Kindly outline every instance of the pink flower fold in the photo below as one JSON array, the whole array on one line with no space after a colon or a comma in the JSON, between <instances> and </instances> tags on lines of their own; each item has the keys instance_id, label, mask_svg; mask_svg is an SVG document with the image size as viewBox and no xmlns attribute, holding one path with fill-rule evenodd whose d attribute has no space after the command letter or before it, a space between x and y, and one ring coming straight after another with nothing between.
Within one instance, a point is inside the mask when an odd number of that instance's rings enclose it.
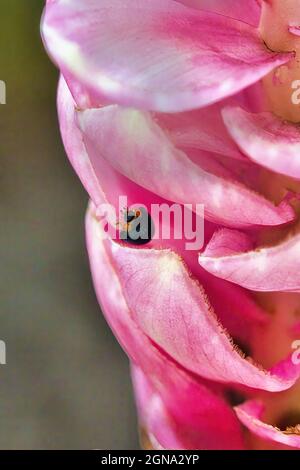
<instances>
[{"instance_id":1,"label":"pink flower fold","mask_svg":"<svg viewBox=\"0 0 300 470\"><path fill-rule=\"evenodd\" d=\"M143 444L154 449L216 449L299 448L299 392L300 354L298 350L300 294L299 258L300 250L298 221L300 165L298 161L300 135L299 126L273 113L268 86L282 86L283 78L293 70L298 59L298 48L271 49L262 35L264 17L275 4L250 0L71 0L48 0L42 22L42 34L46 49L60 72L57 103L61 134L67 155L90 198L86 219L86 238L95 291L107 321L130 360ZM154 205L187 214L197 236L202 235L202 248L188 249L190 238L185 231L178 237L174 232L179 226L175 216L163 218L151 211ZM132 225L142 213L152 222L145 240L129 238ZM282 30L296 41L297 36L289 21ZM120 199L128 201L120 210ZM164 229L170 232L168 238L162 235Z\"/></svg>"}]
</instances>

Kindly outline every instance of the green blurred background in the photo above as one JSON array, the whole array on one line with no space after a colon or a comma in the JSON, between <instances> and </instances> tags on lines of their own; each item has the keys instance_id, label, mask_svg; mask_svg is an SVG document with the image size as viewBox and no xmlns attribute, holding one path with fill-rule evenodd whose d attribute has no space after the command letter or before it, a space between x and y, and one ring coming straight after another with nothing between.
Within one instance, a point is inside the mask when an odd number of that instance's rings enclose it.
<instances>
[{"instance_id":1,"label":"green blurred background","mask_svg":"<svg viewBox=\"0 0 300 470\"><path fill-rule=\"evenodd\" d=\"M85 249L83 221L87 197L67 161L58 132L55 104L57 73L43 49L39 33L39 24L44 0L0 0L1 9L0 48L0 79L5 81L7 86L7 104L0 106L0 202L1 222L0 241L1 251L0 280L0 339L7 343L7 365L0 367L0 449L137 449L136 420L128 369L128 362L109 330L97 304L91 282Z\"/></svg>"}]
</instances>

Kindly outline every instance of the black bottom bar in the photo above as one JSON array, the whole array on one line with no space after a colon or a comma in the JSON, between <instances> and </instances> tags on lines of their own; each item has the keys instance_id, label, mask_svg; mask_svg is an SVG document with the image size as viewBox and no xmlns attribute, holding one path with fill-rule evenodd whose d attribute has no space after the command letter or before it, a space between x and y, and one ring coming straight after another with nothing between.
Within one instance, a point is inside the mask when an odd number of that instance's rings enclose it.
<instances>
[{"instance_id":1,"label":"black bottom bar","mask_svg":"<svg viewBox=\"0 0 300 470\"><path fill-rule=\"evenodd\" d=\"M227 460L231 466L235 464L251 464L262 463L267 465L275 462L286 466L291 461L299 460L300 456L297 452L285 451L222 451L128 451L90 450L88 451L0 451L0 465L4 464L17 463L22 464L27 463L70 463L97 468L101 466L107 467L111 465L120 465L126 468L136 468L142 465L187 465L191 467L213 463L221 465Z\"/></svg>"}]
</instances>

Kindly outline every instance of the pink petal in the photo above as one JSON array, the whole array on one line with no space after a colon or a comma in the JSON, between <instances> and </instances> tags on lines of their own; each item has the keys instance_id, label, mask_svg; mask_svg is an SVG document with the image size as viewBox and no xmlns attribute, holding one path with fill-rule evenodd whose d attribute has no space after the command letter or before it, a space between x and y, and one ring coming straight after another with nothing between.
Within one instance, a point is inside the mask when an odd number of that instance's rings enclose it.
<instances>
[{"instance_id":1,"label":"pink petal","mask_svg":"<svg viewBox=\"0 0 300 470\"><path fill-rule=\"evenodd\" d=\"M161 398L158 393L156 393L150 382L142 371L142 370L135 366L132 366L132 377L137 405L139 420L141 428L145 431L154 449L167 450L167 449L178 450L186 449L187 447L176 433L176 424L169 414Z\"/></svg>"},{"instance_id":2,"label":"pink petal","mask_svg":"<svg viewBox=\"0 0 300 470\"><path fill-rule=\"evenodd\" d=\"M164 128L169 134L169 136L176 147L182 149L199 149L244 161L246 158L239 150L233 141L225 127L221 115L222 108L219 103L199 110L176 114L158 114L156 118L162 128Z\"/></svg>"},{"instance_id":3,"label":"pink petal","mask_svg":"<svg viewBox=\"0 0 300 470\"><path fill-rule=\"evenodd\" d=\"M60 100L61 126L66 147L70 158L81 177L85 185L90 192L97 205L101 204L101 198L105 198L107 201L116 206L119 194L126 194L129 199L129 203L138 202L132 198L137 197L139 201L146 202L157 202L154 195L149 194L145 191L139 193L139 187L132 184L120 175L119 176L100 158L97 159L96 173L97 173L96 183L89 187L95 174L93 165L92 167L86 153L79 130L72 127L72 120L73 112L71 107L71 114L69 115L71 128L69 130L67 125L68 107L66 102ZM255 330L266 320L253 301L247 297L243 291L221 281L210 279L202 271L196 274L201 277L201 281L205 283L207 291L211 296L220 318L224 324L235 337L240 340L248 343L251 339ZM195 257L192 252L184 252L181 245L177 245L179 241L170 240L170 244L164 242L164 246L170 246L175 249L180 253L184 253L185 257L190 265L196 270L197 266ZM161 246L160 240L151 242L148 246ZM60 87L64 87L64 82L61 82ZM247 325L247 329L240 327ZM241 331L246 334L241 336ZM239 308L242 304L244 309Z\"/></svg>"},{"instance_id":4,"label":"pink petal","mask_svg":"<svg viewBox=\"0 0 300 470\"><path fill-rule=\"evenodd\" d=\"M182 204L194 204L194 210L197 204L204 204L206 218L214 222L235 227L244 227L256 225L277 225L285 223L293 219L294 215L292 208L285 202L278 207L239 183L224 179L211 173L206 172L188 158L184 152L174 147L167 134L159 126L149 113L113 106L109 106L101 109L78 112L78 122L83 134L85 145L90 159L94 167L101 154L117 171L144 188L166 199Z\"/></svg>"},{"instance_id":5,"label":"pink petal","mask_svg":"<svg viewBox=\"0 0 300 470\"><path fill-rule=\"evenodd\" d=\"M98 252L104 251L114 267L125 300L135 324L156 344L185 368L204 378L219 382L236 383L254 388L272 391L279 391L290 387L299 375L292 376L283 381L280 376L269 374L246 360L240 355L219 323L212 310L202 289L197 282L193 280L179 257L175 254L168 250L134 249L123 246L106 239L101 248L101 227L91 214L93 224L88 226L88 231L93 230L92 235L87 232L97 246Z\"/></svg>"},{"instance_id":6,"label":"pink petal","mask_svg":"<svg viewBox=\"0 0 300 470\"><path fill-rule=\"evenodd\" d=\"M57 105L58 109L59 121L61 134L66 152L71 164L80 178L83 185L96 205L100 204L106 198L85 148L80 130L78 128L76 122L76 116L74 111L75 107L75 103L71 95L67 85L62 75L59 80Z\"/></svg>"},{"instance_id":7,"label":"pink petal","mask_svg":"<svg viewBox=\"0 0 300 470\"><path fill-rule=\"evenodd\" d=\"M289 32L295 35L296 36L300 36L300 27L298 26L290 26L289 28Z\"/></svg>"},{"instance_id":8,"label":"pink petal","mask_svg":"<svg viewBox=\"0 0 300 470\"><path fill-rule=\"evenodd\" d=\"M232 230L225 229L215 232L209 243L206 247L204 255L207 257L230 256L241 252L248 251L253 248L253 244L249 236L241 232L236 231Z\"/></svg>"},{"instance_id":9,"label":"pink petal","mask_svg":"<svg viewBox=\"0 0 300 470\"><path fill-rule=\"evenodd\" d=\"M254 26L258 26L260 17L261 9L259 4L257 0L198 0L178 0L183 4L190 7L202 9L207 11L211 11L217 13L246 22Z\"/></svg>"},{"instance_id":10,"label":"pink petal","mask_svg":"<svg viewBox=\"0 0 300 470\"><path fill-rule=\"evenodd\" d=\"M219 248L214 254L208 243L207 251L200 255L199 262L202 267L212 274L226 280L237 284L251 290L273 292L271 291L294 292L300 292L300 280L299 276L300 262L299 258L300 244L300 235L295 236L274 247L269 247L244 253L232 254L228 254L229 250L232 250L232 234L230 230L218 232L214 237L213 244L217 246L217 238L221 236L221 242L224 248L222 255ZM227 248L227 239L231 248ZM241 234L241 238L244 239L245 235ZM237 238L236 232L234 237Z\"/></svg>"},{"instance_id":11,"label":"pink petal","mask_svg":"<svg viewBox=\"0 0 300 470\"><path fill-rule=\"evenodd\" d=\"M112 205L115 209L118 216L119 209L119 198L126 196L128 207L135 205L145 205L150 213L152 204L160 205L164 204L169 206L173 204L165 200L137 185L113 169L102 157L100 153L91 159L84 144L82 134L76 123L75 104L70 94L70 92L63 78L62 77L59 84L58 97L58 107L60 127L62 137L66 152L72 165L80 178L85 188L96 206L99 206L103 201L107 204ZM184 238L179 240L175 239L174 230L174 221L157 220L152 213L153 222L155 226L160 228L162 232L165 228L171 235L168 240L162 240L158 237L152 240L148 245L150 247L159 246L171 247L184 254L186 240ZM206 234L212 233L212 226L206 221ZM196 222L196 218L201 218L195 214L192 214L192 223ZM197 222L197 226L203 226L203 217ZM158 213L156 217L160 217Z\"/></svg>"},{"instance_id":12,"label":"pink petal","mask_svg":"<svg viewBox=\"0 0 300 470\"><path fill-rule=\"evenodd\" d=\"M230 134L236 143L245 154L255 162L278 173L300 179L300 131L299 126L294 124L283 121L271 113L252 114L237 107L227 107L222 111L225 124Z\"/></svg>"},{"instance_id":13,"label":"pink petal","mask_svg":"<svg viewBox=\"0 0 300 470\"><path fill-rule=\"evenodd\" d=\"M73 166L77 172L95 204L99 205L103 199L117 207L118 203L118 196L122 194L127 196L129 204L140 202L147 205L154 202L164 202L155 200L154 194L150 194L137 186L127 181L113 170L99 157L94 167L92 166L83 143L81 133L74 122L74 104L70 98L70 94L63 79L59 83L59 110L61 131L67 153ZM163 241L157 240L150 243L148 247L157 246L171 247L183 256L195 274L201 281L211 298L219 319L228 331L236 338L244 342L249 341L257 327L266 323L268 317L244 291L238 287L210 276L199 267L195 253L184 249L184 243L172 239ZM210 237L209 232L213 233L210 229L209 225L206 221L205 232Z\"/></svg>"},{"instance_id":14,"label":"pink petal","mask_svg":"<svg viewBox=\"0 0 300 470\"><path fill-rule=\"evenodd\" d=\"M272 317L260 307L252 296L252 293L236 285L216 277L210 274L201 267L198 262L198 257L194 251L181 250L176 246L170 246L171 249L175 250L184 260L192 274L196 278L203 287L217 316L218 320L234 339L237 344L241 344L243 349L247 349L250 353L255 346L257 335L261 333L261 330L265 330L269 325ZM251 239L246 239L247 246L251 246ZM210 238L215 231L214 229L209 237Z\"/></svg>"},{"instance_id":15,"label":"pink petal","mask_svg":"<svg viewBox=\"0 0 300 470\"><path fill-rule=\"evenodd\" d=\"M155 449L185 450L189 449L214 450L229 449L239 449L243 448L241 433L233 424L231 413L228 413L228 408L221 399L208 393L202 393L201 402L194 402L179 414L172 412L168 409L168 403L164 403L159 393L154 389L153 385L140 368L132 366L132 375L137 403L140 424L145 430L152 444ZM230 424L225 423L227 413ZM226 433L230 432L230 426L232 434L226 437ZM193 407L192 415L189 413ZM178 403L178 409L181 403ZM174 392L176 396L176 390Z\"/></svg>"},{"instance_id":16,"label":"pink petal","mask_svg":"<svg viewBox=\"0 0 300 470\"><path fill-rule=\"evenodd\" d=\"M258 306L256 302L250 297L248 292L234 285L213 277L213 279L210 278L201 280L203 286L213 308L217 315L218 319L222 325L236 341L247 348L250 352L254 346L258 331L265 330L268 326L270 322L270 316ZM234 286L234 290L230 289Z\"/></svg>"},{"instance_id":17,"label":"pink petal","mask_svg":"<svg viewBox=\"0 0 300 470\"><path fill-rule=\"evenodd\" d=\"M164 403L168 403L169 412L178 420L187 419L190 425L198 424L198 442L199 448L205 447L211 448L217 445L222 449L243 448L241 433L238 423L230 407L225 403L223 399L213 393L199 381L190 375L157 347L135 322L131 311L125 299L123 288L120 283L119 275L106 242L103 242L98 222L95 217L95 208L92 204L86 218L87 238L87 243L94 283L97 295L107 319L119 341L133 362L139 366L147 376ZM201 433L199 429L204 426Z\"/></svg>"},{"instance_id":18,"label":"pink petal","mask_svg":"<svg viewBox=\"0 0 300 470\"><path fill-rule=\"evenodd\" d=\"M296 448L300 448L300 435L292 434L285 432L280 431L279 429L272 426L263 422L261 418L264 408L260 402L250 401L242 405L235 408L238 417L243 424L245 426L253 433L261 438L286 445L292 447Z\"/></svg>"},{"instance_id":19,"label":"pink petal","mask_svg":"<svg viewBox=\"0 0 300 470\"><path fill-rule=\"evenodd\" d=\"M77 124L77 116L75 112L75 104L64 78L60 77L58 89L58 107L59 121L61 134L67 155L71 163L82 182L83 185L96 206L100 204L104 201L113 205L118 208L118 198L121 194L127 196L129 205L139 203L147 204L150 198L150 203L158 203L163 201L154 194L149 195L149 193L117 173L100 155L95 160L91 159L87 152L83 139L82 133Z\"/></svg>"},{"instance_id":20,"label":"pink petal","mask_svg":"<svg viewBox=\"0 0 300 470\"><path fill-rule=\"evenodd\" d=\"M166 112L176 112L202 107L234 94L259 80L275 68L289 61L295 55L290 53L273 53L266 48L260 38L256 29L245 23L219 15L189 8L171 0L100 0L78 0L68 1L58 0L47 4L42 29L44 40L50 54L68 81L74 95L78 90L78 82L80 82L80 92L76 103L82 107L99 107L105 98L112 102L129 106Z\"/></svg>"},{"instance_id":21,"label":"pink petal","mask_svg":"<svg viewBox=\"0 0 300 470\"><path fill-rule=\"evenodd\" d=\"M252 296L250 292L238 286L211 275L199 266L197 254L193 251L189 251L174 244L168 247L177 252L181 256L191 272L193 277L195 277L203 287L217 316L219 321L234 339L246 346L247 349L251 350L258 331L262 328L268 327L271 317L257 303ZM205 231L210 228L206 224ZM215 230L212 230L210 237L211 237ZM156 248L161 248L161 246L156 246Z\"/></svg>"},{"instance_id":22,"label":"pink petal","mask_svg":"<svg viewBox=\"0 0 300 470\"><path fill-rule=\"evenodd\" d=\"M293 324L290 329L290 333L293 338L297 338L300 334L300 323L299 321L295 321L297 322Z\"/></svg>"}]
</instances>

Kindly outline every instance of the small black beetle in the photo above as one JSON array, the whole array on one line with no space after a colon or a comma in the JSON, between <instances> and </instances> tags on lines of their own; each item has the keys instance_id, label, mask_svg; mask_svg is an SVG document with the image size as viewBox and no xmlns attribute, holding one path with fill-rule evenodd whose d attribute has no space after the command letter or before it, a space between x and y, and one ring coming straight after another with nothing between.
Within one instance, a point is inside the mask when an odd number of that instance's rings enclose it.
<instances>
[{"instance_id":1,"label":"small black beetle","mask_svg":"<svg viewBox=\"0 0 300 470\"><path fill-rule=\"evenodd\" d=\"M153 237L155 232L153 220L148 212L145 208L140 208L136 209L131 209L126 211L124 216L125 224L124 229L121 231L120 236L121 240L134 245L143 245L147 244L151 241Z\"/></svg>"}]
</instances>

